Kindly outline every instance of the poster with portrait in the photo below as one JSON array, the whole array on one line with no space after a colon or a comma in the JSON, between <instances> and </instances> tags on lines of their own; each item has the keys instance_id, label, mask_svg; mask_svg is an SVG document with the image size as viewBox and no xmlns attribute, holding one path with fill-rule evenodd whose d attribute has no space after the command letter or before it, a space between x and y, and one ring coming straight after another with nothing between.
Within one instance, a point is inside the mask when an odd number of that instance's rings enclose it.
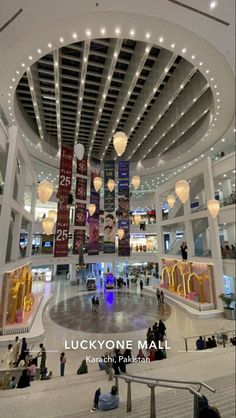
<instances>
[{"instance_id":1,"label":"poster with portrait","mask_svg":"<svg viewBox=\"0 0 236 418\"><path fill-rule=\"evenodd\" d=\"M115 161L105 161L104 164L104 225L103 232L104 230L103 252L106 254L111 254L115 253L116 224L115 209L115 187L113 191L108 190L108 181L111 180L115 181Z\"/></svg>"},{"instance_id":2,"label":"poster with portrait","mask_svg":"<svg viewBox=\"0 0 236 418\"><path fill-rule=\"evenodd\" d=\"M94 187L93 181L95 177L100 176L100 160L99 160L92 158L90 161L91 174L90 193L90 203L95 204L96 208L96 210L92 217L91 215L89 218L89 232L88 251L88 255L95 255L99 254L99 224L100 202L100 192L96 192L96 191Z\"/></svg>"},{"instance_id":3,"label":"poster with portrait","mask_svg":"<svg viewBox=\"0 0 236 418\"><path fill-rule=\"evenodd\" d=\"M130 180L129 175L129 161L120 161L118 164L118 177L119 181L118 192L118 228L124 230L124 237L118 241L118 256L130 256L130 219L129 215L130 209L130 199L129 184Z\"/></svg>"}]
</instances>

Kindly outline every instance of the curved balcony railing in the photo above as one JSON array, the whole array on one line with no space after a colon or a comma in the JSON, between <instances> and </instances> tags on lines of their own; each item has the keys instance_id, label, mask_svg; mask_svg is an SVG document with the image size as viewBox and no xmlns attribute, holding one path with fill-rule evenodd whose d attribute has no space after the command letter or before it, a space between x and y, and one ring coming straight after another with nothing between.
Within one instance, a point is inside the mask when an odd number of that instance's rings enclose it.
<instances>
[{"instance_id":1,"label":"curved balcony railing","mask_svg":"<svg viewBox=\"0 0 236 418\"><path fill-rule=\"evenodd\" d=\"M189 381L175 380L161 379L149 378L137 376L133 376L125 374L121 374L119 375L114 375L116 383L117 389L119 379L124 380L127 384L127 413L132 411L131 383L135 383L145 385L150 389L150 418L157 418L156 411L156 407L155 388L158 387L171 388L169 389L182 390L187 391L193 395L194 402L193 403L193 418L199 418L199 406L198 408L199 400L202 398L201 389L204 388L214 393L216 390L203 382L199 381ZM194 388L191 386L198 386L198 388Z\"/></svg>"}]
</instances>

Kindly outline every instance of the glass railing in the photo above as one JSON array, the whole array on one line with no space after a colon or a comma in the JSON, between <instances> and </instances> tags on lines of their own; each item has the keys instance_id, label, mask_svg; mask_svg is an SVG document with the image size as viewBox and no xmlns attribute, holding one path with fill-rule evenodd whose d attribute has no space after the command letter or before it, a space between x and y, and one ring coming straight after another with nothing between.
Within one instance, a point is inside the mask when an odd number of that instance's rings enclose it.
<instances>
[{"instance_id":1,"label":"glass railing","mask_svg":"<svg viewBox=\"0 0 236 418\"><path fill-rule=\"evenodd\" d=\"M228 155L235 152L235 144L233 144L235 143L231 144L222 151L212 156L211 157L212 162L215 162Z\"/></svg>"}]
</instances>

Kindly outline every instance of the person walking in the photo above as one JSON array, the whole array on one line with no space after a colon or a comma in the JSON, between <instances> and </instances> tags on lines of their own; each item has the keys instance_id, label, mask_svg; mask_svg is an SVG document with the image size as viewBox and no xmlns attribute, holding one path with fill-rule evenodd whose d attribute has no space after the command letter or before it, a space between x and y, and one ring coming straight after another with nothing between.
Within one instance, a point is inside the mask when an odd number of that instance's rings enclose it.
<instances>
[{"instance_id":1,"label":"person walking","mask_svg":"<svg viewBox=\"0 0 236 418\"><path fill-rule=\"evenodd\" d=\"M140 290L142 293L143 287L143 282L141 278L140 283Z\"/></svg>"},{"instance_id":2,"label":"person walking","mask_svg":"<svg viewBox=\"0 0 236 418\"><path fill-rule=\"evenodd\" d=\"M91 301L92 305L92 312L94 313L96 310L96 301L95 296L93 296Z\"/></svg>"},{"instance_id":3,"label":"person walking","mask_svg":"<svg viewBox=\"0 0 236 418\"><path fill-rule=\"evenodd\" d=\"M126 284L127 282L127 287L129 290L129 278L127 278Z\"/></svg>"},{"instance_id":4,"label":"person walking","mask_svg":"<svg viewBox=\"0 0 236 418\"><path fill-rule=\"evenodd\" d=\"M13 364L15 365L17 363L20 353L20 343L19 338L20 337L16 336L14 345L13 346Z\"/></svg>"},{"instance_id":5,"label":"person walking","mask_svg":"<svg viewBox=\"0 0 236 418\"><path fill-rule=\"evenodd\" d=\"M41 375L46 366L46 350L43 344L44 343L40 343L39 345L40 349L40 352L39 352L37 357L41 357L40 368L40 373Z\"/></svg>"},{"instance_id":6,"label":"person walking","mask_svg":"<svg viewBox=\"0 0 236 418\"><path fill-rule=\"evenodd\" d=\"M187 261L187 248L188 250L186 243L187 242L182 242L180 249L181 249L182 261Z\"/></svg>"},{"instance_id":7,"label":"person walking","mask_svg":"<svg viewBox=\"0 0 236 418\"><path fill-rule=\"evenodd\" d=\"M25 360L28 353L28 349L26 339L24 336L22 339L22 343L21 348L20 355L15 365L17 368L19 364L22 361L24 361L25 364Z\"/></svg>"},{"instance_id":8,"label":"person walking","mask_svg":"<svg viewBox=\"0 0 236 418\"><path fill-rule=\"evenodd\" d=\"M13 359L14 359L13 355L13 351L12 344L10 344L9 343L8 348L2 360L2 363L6 362L5 363L7 368L12 368L13 366Z\"/></svg>"},{"instance_id":9,"label":"person walking","mask_svg":"<svg viewBox=\"0 0 236 418\"><path fill-rule=\"evenodd\" d=\"M99 308L100 302L98 297L96 297L95 304L95 308L96 314L98 312Z\"/></svg>"},{"instance_id":10,"label":"person walking","mask_svg":"<svg viewBox=\"0 0 236 418\"><path fill-rule=\"evenodd\" d=\"M64 352L63 351L60 355L60 376L63 377L64 377L65 369L66 357Z\"/></svg>"},{"instance_id":11,"label":"person walking","mask_svg":"<svg viewBox=\"0 0 236 418\"><path fill-rule=\"evenodd\" d=\"M163 291L161 291L160 296L161 303L164 303L164 295Z\"/></svg>"},{"instance_id":12,"label":"person walking","mask_svg":"<svg viewBox=\"0 0 236 418\"><path fill-rule=\"evenodd\" d=\"M159 305L160 302L160 292L159 288L157 288L156 293L157 301Z\"/></svg>"}]
</instances>

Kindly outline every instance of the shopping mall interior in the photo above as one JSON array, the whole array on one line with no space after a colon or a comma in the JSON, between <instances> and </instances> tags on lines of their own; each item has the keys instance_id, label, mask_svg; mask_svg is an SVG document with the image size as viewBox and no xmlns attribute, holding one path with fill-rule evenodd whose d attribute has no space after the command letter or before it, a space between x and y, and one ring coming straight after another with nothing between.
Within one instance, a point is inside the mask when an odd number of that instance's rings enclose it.
<instances>
[{"instance_id":1,"label":"shopping mall interior","mask_svg":"<svg viewBox=\"0 0 236 418\"><path fill-rule=\"evenodd\" d=\"M236 257L235 220L236 189L235 182L235 0L97 0L0 0L0 394L1 416L5 418L86 418L94 414L99 417L126 418L233 418L235 414L235 261Z\"/></svg>"}]
</instances>

